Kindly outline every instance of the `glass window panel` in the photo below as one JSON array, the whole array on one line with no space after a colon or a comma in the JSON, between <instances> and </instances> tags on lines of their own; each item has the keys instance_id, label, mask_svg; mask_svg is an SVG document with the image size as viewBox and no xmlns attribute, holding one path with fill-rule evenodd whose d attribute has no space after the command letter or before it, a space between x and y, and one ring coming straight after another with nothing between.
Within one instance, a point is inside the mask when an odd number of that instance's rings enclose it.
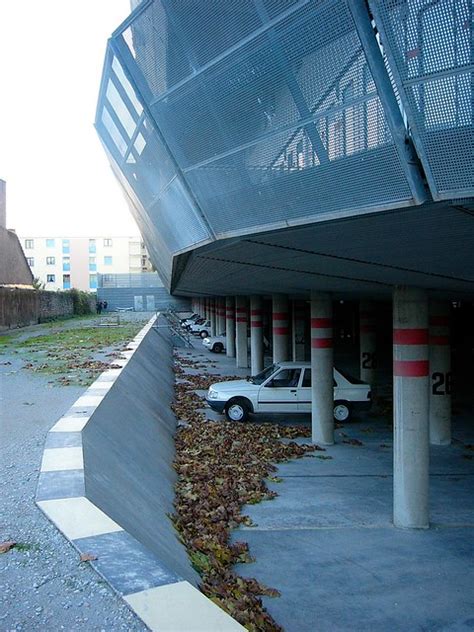
<instances>
[{"instance_id":1,"label":"glass window panel","mask_svg":"<svg viewBox=\"0 0 474 632\"><path fill-rule=\"evenodd\" d=\"M130 83L126 77L120 64L114 56L112 63L112 68L127 94L136 110L138 114L142 114L143 108L141 104L137 98L135 92L132 87Z\"/></svg>"},{"instance_id":2,"label":"glass window panel","mask_svg":"<svg viewBox=\"0 0 474 632\"><path fill-rule=\"evenodd\" d=\"M131 137L135 131L136 123L122 99L118 91L112 82L109 80L106 92L107 99L108 99L119 119L129 135Z\"/></svg>"},{"instance_id":3,"label":"glass window panel","mask_svg":"<svg viewBox=\"0 0 474 632\"><path fill-rule=\"evenodd\" d=\"M104 108L102 114L102 121L104 124L112 139L122 156L124 156L127 149L127 143L120 132L106 108Z\"/></svg>"}]
</instances>

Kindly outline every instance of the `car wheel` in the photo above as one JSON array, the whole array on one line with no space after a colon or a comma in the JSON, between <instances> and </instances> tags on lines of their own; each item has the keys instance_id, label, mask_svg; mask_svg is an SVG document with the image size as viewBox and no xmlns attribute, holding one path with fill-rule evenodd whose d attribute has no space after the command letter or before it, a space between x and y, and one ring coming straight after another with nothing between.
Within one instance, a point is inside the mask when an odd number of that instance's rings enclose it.
<instances>
[{"instance_id":1,"label":"car wheel","mask_svg":"<svg viewBox=\"0 0 474 632\"><path fill-rule=\"evenodd\" d=\"M234 422L244 422L248 419L249 415L250 409L249 405L243 400L231 400L227 405L225 409L225 413L228 420Z\"/></svg>"},{"instance_id":2,"label":"car wheel","mask_svg":"<svg viewBox=\"0 0 474 632\"><path fill-rule=\"evenodd\" d=\"M199 333L199 334L202 339L206 338L207 336L208 338L208 332L205 330L204 330Z\"/></svg>"},{"instance_id":3,"label":"car wheel","mask_svg":"<svg viewBox=\"0 0 474 632\"><path fill-rule=\"evenodd\" d=\"M336 401L334 404L333 413L334 419L339 422L343 422L349 420L351 416L351 411L350 404L346 401Z\"/></svg>"},{"instance_id":4,"label":"car wheel","mask_svg":"<svg viewBox=\"0 0 474 632\"><path fill-rule=\"evenodd\" d=\"M217 343L215 343L212 350L216 353L222 353L224 349L223 344L219 342Z\"/></svg>"}]
</instances>

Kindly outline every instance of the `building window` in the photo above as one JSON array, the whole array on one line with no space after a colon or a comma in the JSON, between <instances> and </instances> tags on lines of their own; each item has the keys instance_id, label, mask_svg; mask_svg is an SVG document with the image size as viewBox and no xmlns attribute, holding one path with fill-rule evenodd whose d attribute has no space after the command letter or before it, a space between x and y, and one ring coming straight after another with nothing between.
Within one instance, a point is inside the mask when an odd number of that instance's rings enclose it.
<instances>
[{"instance_id":1,"label":"building window","mask_svg":"<svg viewBox=\"0 0 474 632\"><path fill-rule=\"evenodd\" d=\"M112 256L104 256L104 265L112 265Z\"/></svg>"},{"instance_id":2,"label":"building window","mask_svg":"<svg viewBox=\"0 0 474 632\"><path fill-rule=\"evenodd\" d=\"M113 243L111 238L104 238L103 243L104 247L112 247Z\"/></svg>"},{"instance_id":3,"label":"building window","mask_svg":"<svg viewBox=\"0 0 474 632\"><path fill-rule=\"evenodd\" d=\"M54 248L55 246L55 239L46 239L46 247L50 248Z\"/></svg>"},{"instance_id":4,"label":"building window","mask_svg":"<svg viewBox=\"0 0 474 632\"><path fill-rule=\"evenodd\" d=\"M70 271L70 258L68 257L64 257L63 260L63 271Z\"/></svg>"},{"instance_id":5,"label":"building window","mask_svg":"<svg viewBox=\"0 0 474 632\"><path fill-rule=\"evenodd\" d=\"M89 285L90 289L96 289L97 287L97 275L95 274L90 274L89 277Z\"/></svg>"},{"instance_id":6,"label":"building window","mask_svg":"<svg viewBox=\"0 0 474 632\"><path fill-rule=\"evenodd\" d=\"M34 258L30 257L26 259L29 266L32 267L34 266Z\"/></svg>"},{"instance_id":7,"label":"building window","mask_svg":"<svg viewBox=\"0 0 474 632\"><path fill-rule=\"evenodd\" d=\"M46 278L48 284L49 283L54 283L55 281L55 275L53 274L48 274Z\"/></svg>"},{"instance_id":8,"label":"building window","mask_svg":"<svg viewBox=\"0 0 474 632\"><path fill-rule=\"evenodd\" d=\"M34 249L34 240L32 239L26 239L25 242L25 249Z\"/></svg>"},{"instance_id":9,"label":"building window","mask_svg":"<svg viewBox=\"0 0 474 632\"><path fill-rule=\"evenodd\" d=\"M95 257L89 257L89 271L94 272L97 270L96 259Z\"/></svg>"},{"instance_id":10,"label":"building window","mask_svg":"<svg viewBox=\"0 0 474 632\"><path fill-rule=\"evenodd\" d=\"M91 253L95 253L96 251L96 240L94 239L89 239L89 252Z\"/></svg>"},{"instance_id":11,"label":"building window","mask_svg":"<svg viewBox=\"0 0 474 632\"><path fill-rule=\"evenodd\" d=\"M63 254L70 254L70 240L68 239L63 239L62 242L62 250Z\"/></svg>"},{"instance_id":12,"label":"building window","mask_svg":"<svg viewBox=\"0 0 474 632\"><path fill-rule=\"evenodd\" d=\"M55 265L55 257L46 257L46 264L49 265Z\"/></svg>"},{"instance_id":13,"label":"building window","mask_svg":"<svg viewBox=\"0 0 474 632\"><path fill-rule=\"evenodd\" d=\"M68 274L63 274L63 289L70 289L71 285L70 275Z\"/></svg>"}]
</instances>

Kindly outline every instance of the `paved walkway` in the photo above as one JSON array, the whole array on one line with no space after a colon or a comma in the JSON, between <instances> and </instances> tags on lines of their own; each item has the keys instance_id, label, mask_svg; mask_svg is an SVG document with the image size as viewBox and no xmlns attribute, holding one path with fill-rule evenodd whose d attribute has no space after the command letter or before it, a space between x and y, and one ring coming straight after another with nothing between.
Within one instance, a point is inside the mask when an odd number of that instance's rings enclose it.
<instances>
[{"instance_id":1,"label":"paved walkway","mask_svg":"<svg viewBox=\"0 0 474 632\"><path fill-rule=\"evenodd\" d=\"M238 567L240 574L256 577L264 583L281 591L280 599L263 598L268 610L287 632L410 631L462 632L474 629L474 498L474 453L464 446L474 443L474 413L466 406L453 422L454 440L450 447L433 447L431 451L431 530L397 530L391 525L392 503L392 432L390 419L377 417L357 420L336 431L336 444L322 453L280 465L278 473L283 482L268 485L280 494L274 501L246 507L246 511L258 526L234 532L235 540L247 540L257 563ZM253 416L251 423L267 421L310 423L310 416L267 416ZM235 374L234 360L212 355L222 373Z\"/></svg>"}]
</instances>

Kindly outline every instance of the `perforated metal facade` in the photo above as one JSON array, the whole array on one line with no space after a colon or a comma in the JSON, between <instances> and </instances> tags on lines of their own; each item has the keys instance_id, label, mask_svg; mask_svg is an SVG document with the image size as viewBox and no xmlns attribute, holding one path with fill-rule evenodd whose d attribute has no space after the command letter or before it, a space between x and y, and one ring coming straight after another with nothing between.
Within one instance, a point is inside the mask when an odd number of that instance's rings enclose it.
<instances>
[{"instance_id":1,"label":"perforated metal facade","mask_svg":"<svg viewBox=\"0 0 474 632\"><path fill-rule=\"evenodd\" d=\"M96 125L131 202L153 260L169 286L173 275L172 258L213 241L332 218L411 206L427 201L473 196L472 158L472 0L370 0L371 16L363 1L326 0L145 0L110 40L98 108ZM363 37L368 29L375 44L375 54ZM418 156L406 152L413 146ZM426 197L418 192L426 185Z\"/></svg>"}]
</instances>

